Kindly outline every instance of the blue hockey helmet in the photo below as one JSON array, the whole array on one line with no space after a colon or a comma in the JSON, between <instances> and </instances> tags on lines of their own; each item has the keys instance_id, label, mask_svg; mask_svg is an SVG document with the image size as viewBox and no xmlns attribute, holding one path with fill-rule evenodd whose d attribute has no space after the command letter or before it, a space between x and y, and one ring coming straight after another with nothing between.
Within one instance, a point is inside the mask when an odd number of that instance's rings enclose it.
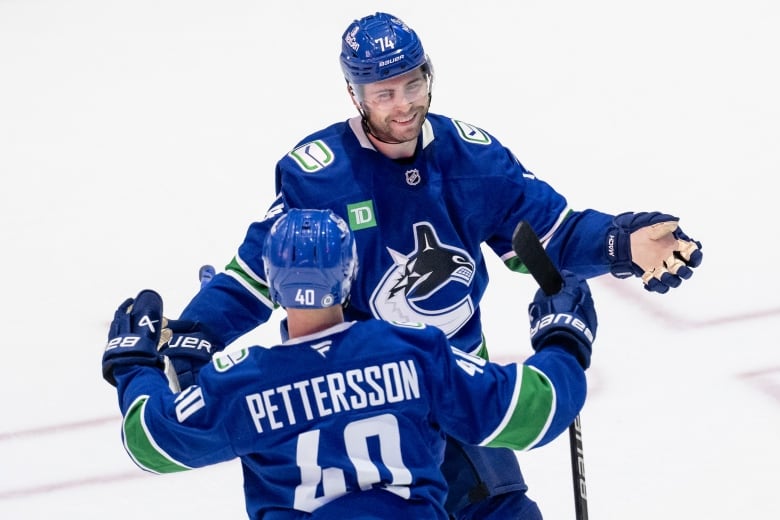
<instances>
[{"instance_id":1,"label":"blue hockey helmet","mask_svg":"<svg viewBox=\"0 0 780 520\"><path fill-rule=\"evenodd\" d=\"M350 85L362 85L392 78L427 64L431 74L429 63L421 42L416 33L402 21L396 17L386 13L378 12L352 22L342 36L342 50L340 56L341 65L345 78Z\"/></svg>"},{"instance_id":2,"label":"blue hockey helmet","mask_svg":"<svg viewBox=\"0 0 780 520\"><path fill-rule=\"evenodd\" d=\"M328 307L346 302L357 271L357 256L354 238L345 221L330 210L291 209L275 222L264 242L263 257L266 278L268 282L272 301L286 308L311 309Z\"/></svg>"}]
</instances>

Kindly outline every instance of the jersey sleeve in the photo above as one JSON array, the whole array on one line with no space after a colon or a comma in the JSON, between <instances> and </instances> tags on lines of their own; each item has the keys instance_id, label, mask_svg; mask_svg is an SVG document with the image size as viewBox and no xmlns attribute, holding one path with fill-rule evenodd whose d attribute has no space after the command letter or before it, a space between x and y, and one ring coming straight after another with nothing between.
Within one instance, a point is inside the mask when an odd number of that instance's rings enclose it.
<instances>
[{"instance_id":1,"label":"jersey sleeve","mask_svg":"<svg viewBox=\"0 0 780 520\"><path fill-rule=\"evenodd\" d=\"M528 431L526 438L537 435L531 443L522 448L513 448L527 450L545 445L563 433L574 420L584 404L587 390L585 372L574 356L561 347L548 347L527 359L519 368L522 372L518 398L506 421L498 431L483 444L491 446L504 446L511 447L515 436L520 432ZM544 426L540 419L544 416Z\"/></svg>"},{"instance_id":2,"label":"jersey sleeve","mask_svg":"<svg viewBox=\"0 0 780 520\"><path fill-rule=\"evenodd\" d=\"M548 239L546 249L550 257L559 269L566 269L585 277L590 278L608 273L610 264L607 252L606 238L608 229L614 216L591 209L582 211L571 212L563 222L554 231Z\"/></svg>"},{"instance_id":3,"label":"jersey sleeve","mask_svg":"<svg viewBox=\"0 0 780 520\"><path fill-rule=\"evenodd\" d=\"M492 215L489 228L484 230L486 235L485 242L495 253L505 261L514 256L512 249L512 235L517 224L521 221L526 220L541 238L550 233L560 225L571 211L566 198L546 182L527 169L511 151L494 138L491 145L473 156L475 164L490 164L486 173L491 183L480 183L479 201L484 207L481 213Z\"/></svg>"},{"instance_id":4,"label":"jersey sleeve","mask_svg":"<svg viewBox=\"0 0 780 520\"><path fill-rule=\"evenodd\" d=\"M486 203L493 208L504 208L486 242L511 270L522 271L521 264L512 250L512 235L519 221L527 221L545 245L554 264L560 269L567 269L589 278L609 272L609 262L605 245L607 230L614 216L591 209L579 211L570 207L566 198L547 182L527 169L511 151L491 136L493 144L484 151L491 159L478 162L491 164L493 184L489 189L490 196Z\"/></svg>"},{"instance_id":5,"label":"jersey sleeve","mask_svg":"<svg viewBox=\"0 0 780 520\"><path fill-rule=\"evenodd\" d=\"M574 357L563 350L553 347L531 357L524 364L516 363L499 365L448 346L437 356L438 373L442 374L441 379L431 385L436 418L448 434L466 443L495 447L505 447L517 450L528 450L544 445L562 433L574 419L584 403L586 389L584 372Z\"/></svg>"},{"instance_id":6,"label":"jersey sleeve","mask_svg":"<svg viewBox=\"0 0 780 520\"><path fill-rule=\"evenodd\" d=\"M230 438L223 426L226 422L218 417L219 410L223 409L218 398L210 394L202 386L192 386L178 394L171 392L164 374L157 368L141 366L116 370L117 388L122 416L122 437L125 449L130 457L141 469L158 474L178 472L230 460L236 457L231 445Z\"/></svg>"}]
</instances>

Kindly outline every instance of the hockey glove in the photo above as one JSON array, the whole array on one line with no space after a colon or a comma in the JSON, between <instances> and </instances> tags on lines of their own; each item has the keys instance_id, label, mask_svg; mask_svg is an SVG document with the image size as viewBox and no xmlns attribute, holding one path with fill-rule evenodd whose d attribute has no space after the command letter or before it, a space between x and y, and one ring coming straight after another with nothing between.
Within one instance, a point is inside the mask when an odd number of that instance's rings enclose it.
<instances>
[{"instance_id":1,"label":"hockey glove","mask_svg":"<svg viewBox=\"0 0 780 520\"><path fill-rule=\"evenodd\" d=\"M184 389L196 383L197 376L201 368L210 362L213 354L224 349L224 345L210 339L208 334L204 331L200 323L186 320L166 320L164 325L165 329L164 334L168 342L161 345L160 353L166 357L170 366L167 374L174 388ZM175 381L171 369L175 374Z\"/></svg>"},{"instance_id":2,"label":"hockey glove","mask_svg":"<svg viewBox=\"0 0 780 520\"><path fill-rule=\"evenodd\" d=\"M102 370L104 379L116 387L116 381L113 374L115 367L122 366L145 365L163 368L163 360L158 354L157 349L161 334L162 324L162 300L158 293L150 290L143 290L134 298L129 298L122 303L116 311L109 330L108 339L102 359Z\"/></svg>"},{"instance_id":3,"label":"hockey glove","mask_svg":"<svg viewBox=\"0 0 780 520\"><path fill-rule=\"evenodd\" d=\"M536 352L553 345L562 347L575 356L582 367L586 369L590 366L592 346L598 325L594 304L589 287L584 279L564 269L561 274L564 282L560 291L553 295L546 295L540 288L536 293L534 300L529 306L530 333L532 346Z\"/></svg>"},{"instance_id":4,"label":"hockey glove","mask_svg":"<svg viewBox=\"0 0 780 520\"><path fill-rule=\"evenodd\" d=\"M702 261L701 243L690 238L678 227L678 218L671 215L655 212L628 213L616 215L607 233L605 246L610 263L610 271L615 277L626 278L633 275L642 278L645 289L652 292L665 293L671 288L679 287L683 279L689 279L693 273L692 268L698 267Z\"/></svg>"}]
</instances>

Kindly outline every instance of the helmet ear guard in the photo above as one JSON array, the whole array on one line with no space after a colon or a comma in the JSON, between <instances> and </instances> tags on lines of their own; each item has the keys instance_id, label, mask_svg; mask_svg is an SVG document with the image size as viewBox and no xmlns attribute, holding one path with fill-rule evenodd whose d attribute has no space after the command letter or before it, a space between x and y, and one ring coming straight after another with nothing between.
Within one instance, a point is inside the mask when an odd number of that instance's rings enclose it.
<instances>
[{"instance_id":1,"label":"helmet ear guard","mask_svg":"<svg viewBox=\"0 0 780 520\"><path fill-rule=\"evenodd\" d=\"M350 289L357 272L357 256L354 238L345 221L330 210L291 209L275 222L264 243L263 252L264 269L271 299L274 303L286 308L314 309L343 304L347 301Z\"/></svg>"}]
</instances>

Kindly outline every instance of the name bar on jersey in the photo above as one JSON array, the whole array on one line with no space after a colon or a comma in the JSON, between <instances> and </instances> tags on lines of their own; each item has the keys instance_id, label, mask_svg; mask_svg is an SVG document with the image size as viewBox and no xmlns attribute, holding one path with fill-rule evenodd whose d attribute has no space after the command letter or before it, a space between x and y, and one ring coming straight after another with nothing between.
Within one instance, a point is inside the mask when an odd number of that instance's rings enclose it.
<instances>
[{"instance_id":1,"label":"name bar on jersey","mask_svg":"<svg viewBox=\"0 0 780 520\"><path fill-rule=\"evenodd\" d=\"M267 427L274 430L290 425L295 425L300 420L312 420L347 411L377 406L420 398L420 389L417 371L414 362L411 359L338 372L334 372L244 396L257 433L263 433Z\"/></svg>"}]
</instances>

